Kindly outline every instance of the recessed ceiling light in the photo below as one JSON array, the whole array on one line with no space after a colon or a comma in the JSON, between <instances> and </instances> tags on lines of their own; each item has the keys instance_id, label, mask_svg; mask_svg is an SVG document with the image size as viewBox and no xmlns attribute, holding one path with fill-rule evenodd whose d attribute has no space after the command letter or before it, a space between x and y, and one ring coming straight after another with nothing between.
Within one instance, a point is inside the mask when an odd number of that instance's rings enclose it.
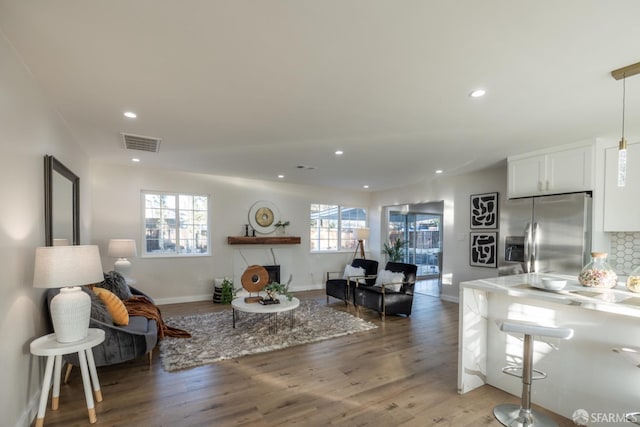
<instances>
[{"instance_id":1,"label":"recessed ceiling light","mask_svg":"<svg viewBox=\"0 0 640 427\"><path fill-rule=\"evenodd\" d=\"M469 94L470 97L476 98L484 96L486 93L487 92L483 89L476 89Z\"/></svg>"},{"instance_id":2,"label":"recessed ceiling light","mask_svg":"<svg viewBox=\"0 0 640 427\"><path fill-rule=\"evenodd\" d=\"M439 169L434 172L437 174L442 174L443 172L444 171Z\"/></svg>"},{"instance_id":3,"label":"recessed ceiling light","mask_svg":"<svg viewBox=\"0 0 640 427\"><path fill-rule=\"evenodd\" d=\"M138 158L131 158L131 161L136 163L140 162L140 159Z\"/></svg>"},{"instance_id":4,"label":"recessed ceiling light","mask_svg":"<svg viewBox=\"0 0 640 427\"><path fill-rule=\"evenodd\" d=\"M364 190L365 189L368 189L369 187L369 185L363 185Z\"/></svg>"},{"instance_id":5,"label":"recessed ceiling light","mask_svg":"<svg viewBox=\"0 0 640 427\"><path fill-rule=\"evenodd\" d=\"M286 178L285 177L285 175L281 174L280 173L277 177L280 179Z\"/></svg>"},{"instance_id":6,"label":"recessed ceiling light","mask_svg":"<svg viewBox=\"0 0 640 427\"><path fill-rule=\"evenodd\" d=\"M341 150L336 150L335 153L335 155L341 155L345 153Z\"/></svg>"},{"instance_id":7,"label":"recessed ceiling light","mask_svg":"<svg viewBox=\"0 0 640 427\"><path fill-rule=\"evenodd\" d=\"M132 119L137 117L137 115L133 112L128 111L124 113L124 116L128 118L132 118Z\"/></svg>"}]
</instances>

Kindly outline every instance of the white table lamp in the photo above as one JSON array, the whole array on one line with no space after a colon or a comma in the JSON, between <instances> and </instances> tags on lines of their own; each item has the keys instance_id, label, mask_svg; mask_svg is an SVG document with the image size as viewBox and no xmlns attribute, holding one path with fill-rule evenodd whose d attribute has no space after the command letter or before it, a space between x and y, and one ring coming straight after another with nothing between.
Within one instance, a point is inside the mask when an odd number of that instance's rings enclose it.
<instances>
[{"instance_id":1,"label":"white table lamp","mask_svg":"<svg viewBox=\"0 0 640 427\"><path fill-rule=\"evenodd\" d=\"M91 299L79 286L102 282L104 278L98 245L77 245L75 246L53 246L36 248L33 286L39 288L61 288L60 293L53 298L50 305L50 312L57 341L61 343L67 343L79 341L87 337L90 317Z\"/></svg>"},{"instance_id":2,"label":"white table lamp","mask_svg":"<svg viewBox=\"0 0 640 427\"><path fill-rule=\"evenodd\" d=\"M110 239L108 247L108 255L111 257L118 258L114 265L114 270L122 275L128 283L131 281L130 275L131 271L131 262L126 258L129 258L137 256L136 242L132 239Z\"/></svg>"}]
</instances>

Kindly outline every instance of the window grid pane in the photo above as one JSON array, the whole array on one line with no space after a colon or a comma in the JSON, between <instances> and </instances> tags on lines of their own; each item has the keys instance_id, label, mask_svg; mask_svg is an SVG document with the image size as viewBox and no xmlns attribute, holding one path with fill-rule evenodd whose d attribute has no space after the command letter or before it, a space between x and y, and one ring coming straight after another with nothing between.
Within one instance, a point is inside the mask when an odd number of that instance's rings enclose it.
<instances>
[{"instance_id":1,"label":"window grid pane","mask_svg":"<svg viewBox=\"0 0 640 427\"><path fill-rule=\"evenodd\" d=\"M357 242L355 238L355 228L366 227L366 209L360 208L341 207L336 205L318 204L311 204L310 211L310 251L334 251L352 249L356 248Z\"/></svg>"},{"instance_id":2,"label":"window grid pane","mask_svg":"<svg viewBox=\"0 0 640 427\"><path fill-rule=\"evenodd\" d=\"M208 254L208 196L201 196L154 193L144 193L145 229L145 254Z\"/></svg>"}]
</instances>

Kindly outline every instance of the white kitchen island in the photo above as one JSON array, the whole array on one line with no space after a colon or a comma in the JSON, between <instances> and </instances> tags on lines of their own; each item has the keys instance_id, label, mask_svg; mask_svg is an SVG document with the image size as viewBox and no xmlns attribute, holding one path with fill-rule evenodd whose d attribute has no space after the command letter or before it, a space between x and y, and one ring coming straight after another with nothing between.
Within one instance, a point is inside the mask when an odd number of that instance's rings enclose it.
<instances>
[{"instance_id":1,"label":"white kitchen island","mask_svg":"<svg viewBox=\"0 0 640 427\"><path fill-rule=\"evenodd\" d=\"M501 369L509 363L516 364L522 361L522 336L508 335L498 330L497 322L508 319L536 322L546 326L571 327L576 332L571 340L536 339L534 350L534 367L548 373L548 379L533 381L531 402L571 419L576 410L583 409L590 414L591 420L588 425L632 425L617 419L626 412L640 411L640 369L629 360L637 358L636 365L640 362L640 355L615 353L613 348L640 347L640 294L630 293L622 284L611 290L588 288L580 285L576 277L551 274L524 274L463 282L460 285L458 391L464 393L488 383L519 397L521 392L521 380L501 373ZM568 284L562 291L554 292L538 289L541 277L554 277L568 279Z\"/></svg>"}]
</instances>

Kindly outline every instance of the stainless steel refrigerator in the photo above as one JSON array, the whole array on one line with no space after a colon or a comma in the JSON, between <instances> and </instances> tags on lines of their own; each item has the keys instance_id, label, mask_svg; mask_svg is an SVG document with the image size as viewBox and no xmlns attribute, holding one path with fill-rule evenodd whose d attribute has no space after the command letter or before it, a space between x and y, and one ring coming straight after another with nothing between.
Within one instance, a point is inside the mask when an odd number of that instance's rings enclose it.
<instances>
[{"instance_id":1,"label":"stainless steel refrigerator","mask_svg":"<svg viewBox=\"0 0 640 427\"><path fill-rule=\"evenodd\" d=\"M507 200L500 211L500 249L498 261L500 275L506 275L532 272L578 274L584 265L589 261L591 248L592 199L589 193L566 194Z\"/></svg>"}]
</instances>

